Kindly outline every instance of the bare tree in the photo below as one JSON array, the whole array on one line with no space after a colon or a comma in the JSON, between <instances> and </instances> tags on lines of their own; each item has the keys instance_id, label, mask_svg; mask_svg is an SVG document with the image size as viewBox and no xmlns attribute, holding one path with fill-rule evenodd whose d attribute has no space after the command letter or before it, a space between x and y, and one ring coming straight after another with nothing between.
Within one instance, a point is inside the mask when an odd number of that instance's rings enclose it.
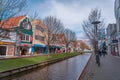
<instances>
[{"instance_id":1,"label":"bare tree","mask_svg":"<svg viewBox=\"0 0 120 80\"><path fill-rule=\"evenodd\" d=\"M54 34L59 34L63 32L64 30L63 23L62 25L61 21L56 18L52 16L48 16L50 17L46 17L43 21L43 22L48 28L47 34L48 38L47 42L48 48L47 52L49 53L50 45L52 45L53 44L55 39L53 38L55 38Z\"/></svg>"},{"instance_id":2,"label":"bare tree","mask_svg":"<svg viewBox=\"0 0 120 80\"><path fill-rule=\"evenodd\" d=\"M90 50L89 46L83 41L81 39L80 46L80 47L83 51L85 49Z\"/></svg>"},{"instance_id":3,"label":"bare tree","mask_svg":"<svg viewBox=\"0 0 120 80\"><path fill-rule=\"evenodd\" d=\"M76 36L75 32L74 32L69 29L65 29L64 33L66 38L65 42L66 46L66 52L68 52L70 43L76 40Z\"/></svg>"},{"instance_id":4,"label":"bare tree","mask_svg":"<svg viewBox=\"0 0 120 80\"><path fill-rule=\"evenodd\" d=\"M26 3L26 0L0 0L0 34L1 38L3 36L9 35L8 34L11 29L6 28L8 29L6 29L4 25L5 23L6 25L6 23L9 19L9 18L13 17L19 13L21 12L19 11L23 11L21 10L25 7Z\"/></svg>"},{"instance_id":5,"label":"bare tree","mask_svg":"<svg viewBox=\"0 0 120 80\"><path fill-rule=\"evenodd\" d=\"M105 27L105 22L103 18L101 16L101 10L100 10L96 8L92 10L91 11L89 15L87 20L83 21L82 26L86 36L87 36L93 46L94 46L95 42L95 37L94 30L95 32L94 28L95 29L93 24L91 23L95 21L100 21L102 22L98 25L98 29L97 32L100 28L101 29Z\"/></svg>"},{"instance_id":6,"label":"bare tree","mask_svg":"<svg viewBox=\"0 0 120 80\"><path fill-rule=\"evenodd\" d=\"M38 12L36 11L30 16L31 20L37 19L40 20L38 19L42 20L41 19Z\"/></svg>"}]
</instances>

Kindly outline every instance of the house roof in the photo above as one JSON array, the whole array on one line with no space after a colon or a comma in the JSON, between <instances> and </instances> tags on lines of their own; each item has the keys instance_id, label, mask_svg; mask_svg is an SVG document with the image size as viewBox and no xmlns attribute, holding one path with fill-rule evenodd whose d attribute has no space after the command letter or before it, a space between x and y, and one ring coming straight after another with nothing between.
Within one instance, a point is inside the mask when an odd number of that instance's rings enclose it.
<instances>
[{"instance_id":1,"label":"house roof","mask_svg":"<svg viewBox=\"0 0 120 80\"><path fill-rule=\"evenodd\" d=\"M20 20L24 18L26 16L24 15L22 16L18 16L10 18L7 19L0 22L0 28L7 29L14 28L12 27L17 27L19 24Z\"/></svg>"},{"instance_id":2,"label":"house roof","mask_svg":"<svg viewBox=\"0 0 120 80\"><path fill-rule=\"evenodd\" d=\"M74 41L74 47L77 47L78 44L79 46L89 50L91 48L82 40L78 40Z\"/></svg>"},{"instance_id":3,"label":"house roof","mask_svg":"<svg viewBox=\"0 0 120 80\"><path fill-rule=\"evenodd\" d=\"M54 37L54 41L57 41L57 38L58 40L57 44L60 46L65 46L64 43L65 39L66 39L64 34L54 34L55 38ZM57 36L58 38L55 37Z\"/></svg>"}]
</instances>

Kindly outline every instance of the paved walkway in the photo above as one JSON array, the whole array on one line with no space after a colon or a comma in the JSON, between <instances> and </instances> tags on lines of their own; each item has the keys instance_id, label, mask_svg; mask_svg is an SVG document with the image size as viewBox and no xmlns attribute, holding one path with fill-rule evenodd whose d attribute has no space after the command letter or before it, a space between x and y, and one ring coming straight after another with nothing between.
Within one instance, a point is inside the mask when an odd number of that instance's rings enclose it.
<instances>
[{"instance_id":1,"label":"paved walkway","mask_svg":"<svg viewBox=\"0 0 120 80\"><path fill-rule=\"evenodd\" d=\"M100 59L101 64L99 68L95 61L95 57L93 54L92 57L89 63L88 62L88 66L86 67L84 75L82 80L120 80L120 57L116 57L109 54L104 57L102 56Z\"/></svg>"}]
</instances>

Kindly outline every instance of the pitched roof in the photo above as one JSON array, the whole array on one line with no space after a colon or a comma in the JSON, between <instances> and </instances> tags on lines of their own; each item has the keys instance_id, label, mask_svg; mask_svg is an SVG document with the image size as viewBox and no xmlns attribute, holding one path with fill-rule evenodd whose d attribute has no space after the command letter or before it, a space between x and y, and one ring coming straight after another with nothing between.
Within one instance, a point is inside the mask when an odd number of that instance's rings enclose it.
<instances>
[{"instance_id":1,"label":"pitched roof","mask_svg":"<svg viewBox=\"0 0 120 80\"><path fill-rule=\"evenodd\" d=\"M82 40L78 40L74 41L74 47L77 47L78 44L79 46L89 50L91 48Z\"/></svg>"},{"instance_id":2,"label":"pitched roof","mask_svg":"<svg viewBox=\"0 0 120 80\"><path fill-rule=\"evenodd\" d=\"M12 27L17 27L19 24L20 20L24 18L26 16L24 15L22 16L18 16L10 18L7 19L0 22L0 28L7 29L14 28Z\"/></svg>"}]
</instances>

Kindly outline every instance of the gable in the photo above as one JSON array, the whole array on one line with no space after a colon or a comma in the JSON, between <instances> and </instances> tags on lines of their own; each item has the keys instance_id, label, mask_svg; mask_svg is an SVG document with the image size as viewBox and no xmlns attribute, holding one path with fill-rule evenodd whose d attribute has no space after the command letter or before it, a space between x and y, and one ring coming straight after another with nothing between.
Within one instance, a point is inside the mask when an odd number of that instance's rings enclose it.
<instances>
[{"instance_id":1,"label":"gable","mask_svg":"<svg viewBox=\"0 0 120 80\"><path fill-rule=\"evenodd\" d=\"M25 34L32 35L33 34L32 31L32 26L29 18L27 17L24 18L24 19L20 21L20 23L19 28L18 26L16 31L19 32L20 31Z\"/></svg>"}]
</instances>

